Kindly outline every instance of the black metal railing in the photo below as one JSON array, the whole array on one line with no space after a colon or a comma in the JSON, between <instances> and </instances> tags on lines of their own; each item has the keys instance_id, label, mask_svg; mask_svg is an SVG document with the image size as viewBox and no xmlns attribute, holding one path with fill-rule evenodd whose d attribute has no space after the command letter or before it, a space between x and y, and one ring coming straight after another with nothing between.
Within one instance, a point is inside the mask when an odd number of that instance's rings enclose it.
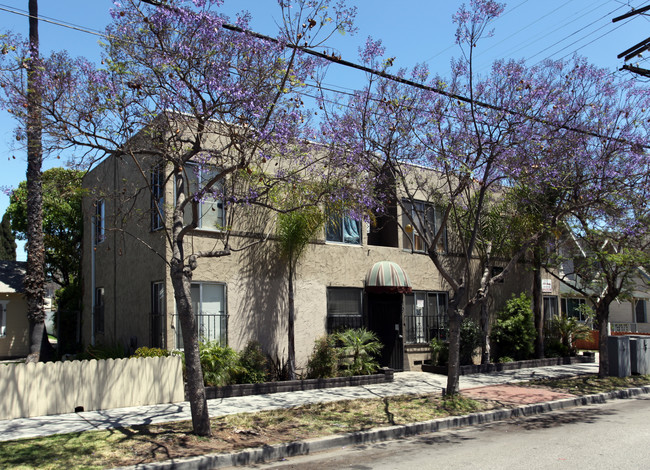
<instances>
[{"instance_id":1,"label":"black metal railing","mask_svg":"<svg viewBox=\"0 0 650 470\"><path fill-rule=\"evenodd\" d=\"M209 313L200 313L196 315L196 321L198 332L199 340L203 342L208 341L216 341L222 346L227 346L227 325L228 315L224 313L211 314ZM183 349L183 343L181 327L178 315L174 315L176 328L176 349Z\"/></svg>"},{"instance_id":2,"label":"black metal railing","mask_svg":"<svg viewBox=\"0 0 650 470\"><path fill-rule=\"evenodd\" d=\"M365 326L362 315L327 315L327 330L328 334L343 330L350 328L361 328Z\"/></svg>"},{"instance_id":3,"label":"black metal railing","mask_svg":"<svg viewBox=\"0 0 650 470\"><path fill-rule=\"evenodd\" d=\"M448 325L445 317L441 315L405 315L404 319L406 328L405 337L406 344L413 344L428 343L434 338L446 341L447 337Z\"/></svg>"}]
</instances>

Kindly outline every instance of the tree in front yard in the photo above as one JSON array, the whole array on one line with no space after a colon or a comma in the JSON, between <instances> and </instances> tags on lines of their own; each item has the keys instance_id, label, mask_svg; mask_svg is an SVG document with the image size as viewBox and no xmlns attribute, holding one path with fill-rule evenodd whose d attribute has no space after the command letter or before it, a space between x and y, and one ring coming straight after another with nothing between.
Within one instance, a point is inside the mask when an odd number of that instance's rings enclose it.
<instances>
[{"instance_id":1,"label":"tree in front yard","mask_svg":"<svg viewBox=\"0 0 650 470\"><path fill-rule=\"evenodd\" d=\"M315 137L308 126L311 112L305 109L301 94L310 75L318 75L322 63L301 53L296 46L321 46L333 32L352 32L354 11L340 2L330 6L331 1L280 1L284 19L277 40L262 39L248 33L249 15L238 17L233 24L218 12L219 0L128 1L118 2L112 12L113 22L107 29L102 64L98 65L57 52L44 61L42 80L43 118L49 149L75 147L86 163L110 156L131 161L139 169L141 178L134 186L134 193L145 192L158 198L153 210L162 229L170 257L165 257L181 326L187 370L187 386L194 432L205 437L211 433L200 362L198 331L191 298L191 276L201 260L218 258L246 248L251 244L231 236L231 228L239 213L259 207L274 210L273 196L279 187L288 187L318 175L338 173L333 179L345 180L350 167L335 163L322 166L327 154L315 152L308 140ZM203 222L221 230L211 250L194 250L188 238ZM10 74L3 77L6 92L19 104L25 89L15 85ZM128 195L117 194L118 220L128 217ZM173 201L163 201L158 191L163 184L173 186ZM316 204L321 194L311 194L310 204ZM201 214L202 207L212 207L213 211ZM155 170L157 177L154 184L150 176ZM263 236L250 243L261 243Z\"/></svg>"}]
</instances>

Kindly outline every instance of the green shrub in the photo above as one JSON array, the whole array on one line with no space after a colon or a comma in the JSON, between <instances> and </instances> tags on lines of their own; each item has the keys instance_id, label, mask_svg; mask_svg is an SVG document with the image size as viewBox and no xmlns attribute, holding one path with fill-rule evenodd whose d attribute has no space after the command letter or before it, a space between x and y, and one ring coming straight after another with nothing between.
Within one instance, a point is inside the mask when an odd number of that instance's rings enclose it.
<instances>
[{"instance_id":1,"label":"green shrub","mask_svg":"<svg viewBox=\"0 0 650 470\"><path fill-rule=\"evenodd\" d=\"M459 352L460 356L460 364L465 365L472 364L472 356L476 348L481 345L481 331L479 326L475 321L470 318L465 318L461 324L460 333L460 348Z\"/></svg>"},{"instance_id":2,"label":"green shrub","mask_svg":"<svg viewBox=\"0 0 650 470\"><path fill-rule=\"evenodd\" d=\"M498 361L500 363L504 363L513 362L515 361L512 357L508 356L501 356Z\"/></svg>"},{"instance_id":3,"label":"green shrub","mask_svg":"<svg viewBox=\"0 0 650 470\"><path fill-rule=\"evenodd\" d=\"M259 342L255 341L250 341L239 355L239 364L243 370L237 377L237 383L261 383L267 381L268 361L266 355L265 355Z\"/></svg>"},{"instance_id":4,"label":"green shrub","mask_svg":"<svg viewBox=\"0 0 650 470\"><path fill-rule=\"evenodd\" d=\"M432 361L432 365L441 366L447 365L448 361L449 351L449 347L447 342L433 337L429 344L431 351Z\"/></svg>"},{"instance_id":5,"label":"green shrub","mask_svg":"<svg viewBox=\"0 0 650 470\"><path fill-rule=\"evenodd\" d=\"M134 353L131 357L141 358L144 357L167 357L171 354L168 350L160 348L140 347Z\"/></svg>"},{"instance_id":6,"label":"green shrub","mask_svg":"<svg viewBox=\"0 0 650 470\"><path fill-rule=\"evenodd\" d=\"M339 362L339 367L343 375L349 376L360 375L368 375L374 373L379 367L379 363L375 357L381 350L383 346L378 340L377 336L372 332L364 328L358 329L348 329L334 334L335 340L340 351Z\"/></svg>"},{"instance_id":7,"label":"green shrub","mask_svg":"<svg viewBox=\"0 0 650 470\"><path fill-rule=\"evenodd\" d=\"M591 338L591 329L585 324L580 322L574 317L568 318L564 316L554 316L551 321L547 332L545 344L545 354L548 357L563 357L575 355L577 351L574 345L576 340Z\"/></svg>"},{"instance_id":8,"label":"green shrub","mask_svg":"<svg viewBox=\"0 0 650 470\"><path fill-rule=\"evenodd\" d=\"M214 341L200 343L199 350L201 365L203 371L204 383L208 386L223 386L235 383L237 377L244 372L239 362L239 355L231 348L227 346L220 346L219 342Z\"/></svg>"},{"instance_id":9,"label":"green shrub","mask_svg":"<svg viewBox=\"0 0 650 470\"><path fill-rule=\"evenodd\" d=\"M534 344L536 333L533 321L533 314L531 306L531 300L526 294L522 293L519 297L513 296L506 304L503 310L497 314L497 320L491 335L492 344L495 348L497 357L509 356L517 360L524 360L530 358L534 350Z\"/></svg>"},{"instance_id":10,"label":"green shrub","mask_svg":"<svg viewBox=\"0 0 650 470\"><path fill-rule=\"evenodd\" d=\"M335 346L335 342L333 336L329 335L316 339L313 351L307 363L307 378L325 378L336 377L338 373L339 351Z\"/></svg>"},{"instance_id":11,"label":"green shrub","mask_svg":"<svg viewBox=\"0 0 650 470\"><path fill-rule=\"evenodd\" d=\"M119 343L111 345L98 344L94 346L90 345L87 346L84 352L77 355L76 359L81 360L98 359L96 360L109 359L119 359L128 357L127 351L123 345Z\"/></svg>"}]
</instances>

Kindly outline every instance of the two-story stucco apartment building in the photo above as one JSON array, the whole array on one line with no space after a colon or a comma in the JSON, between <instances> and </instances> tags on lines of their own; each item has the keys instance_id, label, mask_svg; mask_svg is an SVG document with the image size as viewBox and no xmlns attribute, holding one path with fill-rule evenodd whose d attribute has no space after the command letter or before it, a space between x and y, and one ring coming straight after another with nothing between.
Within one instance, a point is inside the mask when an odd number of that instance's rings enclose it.
<instances>
[{"instance_id":1,"label":"two-story stucco apartment building","mask_svg":"<svg viewBox=\"0 0 650 470\"><path fill-rule=\"evenodd\" d=\"M306 250L297 266L295 336L297 367L304 367L317 338L341 326L367 327L376 332L385 346L381 363L399 369L416 370L427 357L430 338L445 335L448 288L424 250L417 228L410 226L397 204L391 215L375 228L341 214L330 216L322 231ZM132 349L143 345L170 348L183 348L169 271L170 248L164 224L174 193L174 187L153 157L134 159L112 155L87 174L83 182L88 191L84 204L85 233L83 259L84 296L83 337L85 343L111 344L119 342ZM249 247L224 257L200 259L192 277L192 300L201 336L241 349L251 340L258 340L269 355L282 358L287 354L287 271L274 241L272 223L259 221L260 211L244 210L228 221L228 208L217 198L204 198L200 205L200 225L188 235L185 242L187 253L210 250L218 246L224 233L220 228L229 227L232 248ZM491 312L497 311L512 294L530 290L532 275L523 263L505 282L492 288ZM454 256L452 237L448 236L439 247L451 261ZM196 187L202 174L187 171L189 187ZM392 275L379 281L369 275L374 267ZM425 201L403 206L411 210L427 210ZM553 281L547 296L557 296L557 283ZM437 211L428 211L435 218Z\"/></svg>"}]
</instances>

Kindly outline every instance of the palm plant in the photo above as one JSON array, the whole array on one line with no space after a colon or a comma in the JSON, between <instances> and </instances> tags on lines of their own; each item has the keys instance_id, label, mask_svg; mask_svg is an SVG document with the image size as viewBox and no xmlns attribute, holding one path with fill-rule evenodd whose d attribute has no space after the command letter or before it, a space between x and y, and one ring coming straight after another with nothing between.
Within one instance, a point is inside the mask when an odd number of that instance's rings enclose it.
<instances>
[{"instance_id":1,"label":"palm plant","mask_svg":"<svg viewBox=\"0 0 650 470\"><path fill-rule=\"evenodd\" d=\"M297 263L309 242L321 228L324 220L322 212L317 207L308 207L295 211L279 214L277 222L278 238L281 253L288 263L288 357L289 379L294 380L296 376L294 325L295 321L294 284L296 268Z\"/></svg>"},{"instance_id":2,"label":"palm plant","mask_svg":"<svg viewBox=\"0 0 650 470\"><path fill-rule=\"evenodd\" d=\"M375 333L363 328L358 329L349 329L341 331L335 334L336 341L340 344L341 356L347 366L345 375L366 375L374 373L379 368L379 363L375 357L381 350L383 346L377 337Z\"/></svg>"}]
</instances>

